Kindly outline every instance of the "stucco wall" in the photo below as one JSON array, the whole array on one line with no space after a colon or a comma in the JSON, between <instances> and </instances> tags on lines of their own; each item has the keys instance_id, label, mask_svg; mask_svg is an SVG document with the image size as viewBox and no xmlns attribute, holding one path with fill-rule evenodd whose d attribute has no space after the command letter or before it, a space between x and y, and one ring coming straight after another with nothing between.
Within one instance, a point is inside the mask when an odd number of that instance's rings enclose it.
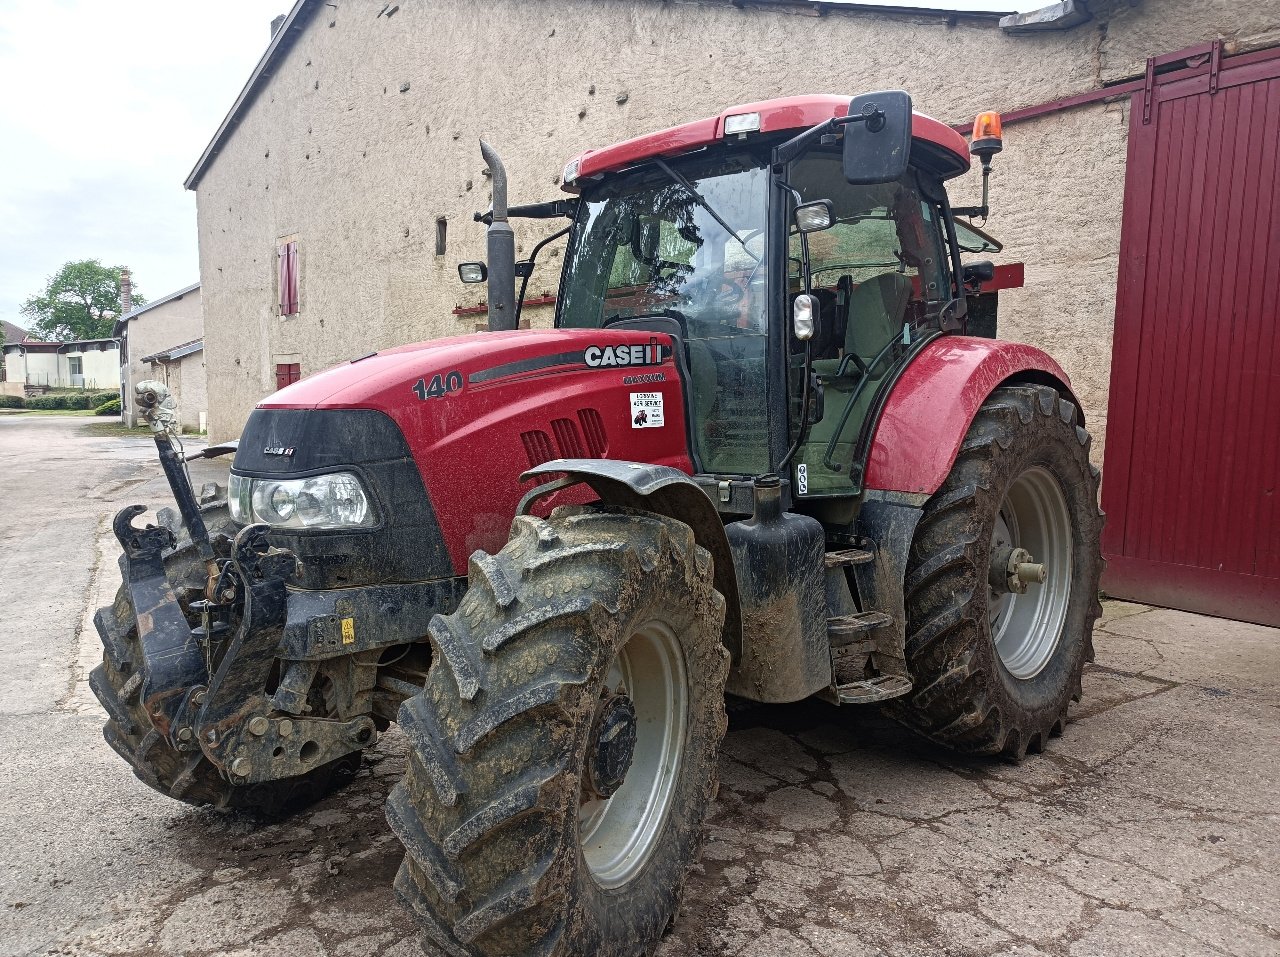
<instances>
[{"instance_id":1,"label":"stucco wall","mask_svg":"<svg viewBox=\"0 0 1280 957\"><path fill-rule=\"evenodd\" d=\"M148 309L127 322L127 367L122 378L125 393L124 418L129 425L137 425L140 420L133 399L133 387L137 382L154 377L151 364L140 361L145 357L199 338L203 335L203 319L201 288Z\"/></svg>"},{"instance_id":2,"label":"stucco wall","mask_svg":"<svg viewBox=\"0 0 1280 957\"><path fill-rule=\"evenodd\" d=\"M456 303L473 304L483 293L457 283L456 262L483 256L483 230L470 216L490 201L476 140L489 137L506 158L515 203L555 198L562 164L578 151L757 99L800 92L856 91L899 86L911 91L918 109L957 122L984 108L1008 110L1076 93L1142 71L1144 59L1222 34L1247 47L1274 41L1280 0L1247 5L1187 0L1094 0L1095 22L1068 32L1010 38L991 23L857 12L814 17L802 11L675 0L495 0L480 5L454 0L404 5L389 19L378 0L352 0L320 10L233 132L198 185L201 272L207 313L206 358L215 402L209 413L212 439L235 436L255 401L274 389L274 363L299 360L304 375L375 348L474 330L478 317L451 315ZM1027 262L1027 288L1001 294L1001 335L1048 347L1078 381L1091 424L1104 423L1125 155L1125 106L1097 105L1011 127L996 168L990 229L1007 242L1004 260ZM281 237L300 240L301 313L288 319L276 316L275 248ZM531 284L530 292L554 291L559 259L552 254ZM549 229L517 222L519 243L526 249ZM977 198L977 174L952 185L961 203ZM434 256L436 219L448 218L448 251ZM501 68L485 68L485 49L503 57ZM550 309L530 311L535 325L550 322Z\"/></svg>"},{"instance_id":3,"label":"stucco wall","mask_svg":"<svg viewBox=\"0 0 1280 957\"><path fill-rule=\"evenodd\" d=\"M162 382L166 385L175 400L179 424L183 433L199 432L202 426L201 415L207 412L207 385L205 364L203 351L198 351L173 361L165 362L156 361L148 365L144 378Z\"/></svg>"}]
</instances>

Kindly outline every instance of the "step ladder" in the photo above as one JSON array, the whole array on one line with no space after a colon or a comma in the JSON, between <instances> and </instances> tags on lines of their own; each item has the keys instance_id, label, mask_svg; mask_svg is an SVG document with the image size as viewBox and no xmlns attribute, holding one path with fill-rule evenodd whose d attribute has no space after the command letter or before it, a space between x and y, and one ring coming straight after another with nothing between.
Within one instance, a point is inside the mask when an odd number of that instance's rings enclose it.
<instances>
[{"instance_id":1,"label":"step ladder","mask_svg":"<svg viewBox=\"0 0 1280 957\"><path fill-rule=\"evenodd\" d=\"M864 659L876 650L874 640L868 636L876 630L891 624L894 620L886 613L871 611L832 617L828 621L828 634L834 662L853 657ZM837 685L836 692L840 704L866 704L889 700L909 693L913 686L909 678L897 675L881 675ZM828 562L832 555L841 553L829 553Z\"/></svg>"},{"instance_id":2,"label":"step ladder","mask_svg":"<svg viewBox=\"0 0 1280 957\"><path fill-rule=\"evenodd\" d=\"M875 557L872 552L854 548L825 552L825 564L827 568L864 564L873 561Z\"/></svg>"}]
</instances>

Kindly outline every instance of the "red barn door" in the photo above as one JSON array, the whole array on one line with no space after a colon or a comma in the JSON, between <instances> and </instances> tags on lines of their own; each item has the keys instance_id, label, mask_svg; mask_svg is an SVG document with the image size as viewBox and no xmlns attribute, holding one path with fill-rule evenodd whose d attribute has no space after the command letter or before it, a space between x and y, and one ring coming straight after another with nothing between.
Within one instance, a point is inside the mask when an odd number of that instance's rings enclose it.
<instances>
[{"instance_id":1,"label":"red barn door","mask_svg":"<svg viewBox=\"0 0 1280 957\"><path fill-rule=\"evenodd\" d=\"M1280 626L1280 356L1280 171L1280 50L1223 61L1217 49L1211 66L1199 76L1162 83L1156 76L1148 94L1136 93L1132 106L1102 504L1109 517L1102 545L1109 563L1102 587L1116 597Z\"/></svg>"}]
</instances>

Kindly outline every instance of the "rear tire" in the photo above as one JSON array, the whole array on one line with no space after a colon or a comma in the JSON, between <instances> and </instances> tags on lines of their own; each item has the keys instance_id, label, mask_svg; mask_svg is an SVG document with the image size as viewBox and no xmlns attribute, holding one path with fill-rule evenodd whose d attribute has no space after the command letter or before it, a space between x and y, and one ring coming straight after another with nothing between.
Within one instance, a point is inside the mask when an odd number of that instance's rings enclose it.
<instances>
[{"instance_id":1,"label":"rear tire","mask_svg":"<svg viewBox=\"0 0 1280 957\"><path fill-rule=\"evenodd\" d=\"M105 649L103 662L90 673L90 686L109 716L102 733L110 746L127 761L140 781L163 794L192 805L244 810L268 816L285 814L318 800L352 780L361 765L361 752L356 752L297 777L233 787L199 749L179 752L153 728L141 699L141 665L144 660L128 585L122 584L112 605L100 608L95 618ZM176 545L163 556L167 575L186 612L187 597L201 597L205 583L205 570L194 546L176 516L162 512L158 520L176 533ZM200 508L211 539L223 534L231 539L240 528L231 520L225 499ZM198 624L198 618L187 612L188 622Z\"/></svg>"},{"instance_id":2,"label":"rear tire","mask_svg":"<svg viewBox=\"0 0 1280 957\"><path fill-rule=\"evenodd\" d=\"M398 895L418 916L431 943L453 957L509 955L631 957L650 953L677 912L682 885L700 847L702 822L715 793L717 753L726 728L723 695L729 660L721 639L725 602L712 586L712 561L684 524L654 514L589 507L558 509L549 520L518 516L510 543L495 557L478 552L470 559L470 588L457 613L432 620L433 664L422 693L401 706L400 723L412 747L408 771L387 802L388 819L408 851L395 883ZM629 732L635 734L624 780L609 800L589 796L583 781L601 781L601 756ZM622 734L606 722L621 687L634 709Z\"/></svg>"},{"instance_id":3,"label":"rear tire","mask_svg":"<svg viewBox=\"0 0 1280 957\"><path fill-rule=\"evenodd\" d=\"M916 690L888 709L898 720L934 740L968 754L999 754L1017 761L1063 731L1070 702L1080 700L1082 666L1093 659L1092 630L1101 609L1097 592L1102 565L1098 543L1104 518L1097 505L1099 471L1089 463L1090 435L1077 424L1077 407L1049 387L1028 385L998 388L975 415L950 475L926 505L914 537L905 584L908 633L905 652ZM991 586L993 554L1010 544L1034 548L1033 559L1046 565L1047 581L1029 585L1026 594L1001 594Z\"/></svg>"}]
</instances>

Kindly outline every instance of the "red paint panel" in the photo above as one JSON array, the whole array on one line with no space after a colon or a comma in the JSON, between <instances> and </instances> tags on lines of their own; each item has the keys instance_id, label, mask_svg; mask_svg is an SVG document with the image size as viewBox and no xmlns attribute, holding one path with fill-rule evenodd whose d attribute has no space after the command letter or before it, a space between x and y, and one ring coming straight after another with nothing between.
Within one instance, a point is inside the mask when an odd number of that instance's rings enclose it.
<instances>
[{"instance_id":1,"label":"red paint panel","mask_svg":"<svg viewBox=\"0 0 1280 957\"><path fill-rule=\"evenodd\" d=\"M666 465L692 474L684 427L685 415L677 367L669 356L670 337L638 332L587 330L543 330L472 334L401 347L322 372L294 384L260 403L262 408L369 408L387 413L402 430L421 473L457 573L465 574L469 555L478 548L496 552L506 541L518 501L535 483L518 481L536 454L554 449L556 458L581 452L583 441L609 458ZM668 346L668 356L657 365L588 367L582 357L587 346L652 345ZM663 396L665 425L652 428L632 427L630 393L655 391ZM578 489L549 498L546 506L590 499ZM633 385L624 379L658 374L662 380ZM423 400L437 375L444 392ZM447 391L450 374L457 372L462 388ZM576 422L589 428L584 440Z\"/></svg>"},{"instance_id":2,"label":"red paint panel","mask_svg":"<svg viewBox=\"0 0 1280 957\"><path fill-rule=\"evenodd\" d=\"M868 489L933 494L946 478L974 415L993 390L1003 383L1026 372L1046 373L1070 388L1066 374L1054 360L1037 348L1017 343L962 336L945 336L934 341L912 362L894 388L883 411L872 444L865 485Z\"/></svg>"},{"instance_id":3,"label":"red paint panel","mask_svg":"<svg viewBox=\"0 0 1280 957\"><path fill-rule=\"evenodd\" d=\"M579 178L617 170L651 158L680 154L710 145L723 138L724 121L731 116L755 112L760 114L760 133L793 129L799 131L829 119L846 116L852 97L831 95L811 95L782 98L734 106L713 117L701 119L627 140L599 149L586 151L577 157ZM965 138L945 124L916 112L913 116L912 136L953 152L966 171L971 163ZM565 184L566 191L574 191L572 184Z\"/></svg>"},{"instance_id":4,"label":"red paint panel","mask_svg":"<svg viewBox=\"0 0 1280 957\"><path fill-rule=\"evenodd\" d=\"M1102 544L1109 563L1102 585L1115 596L1280 626L1280 513L1274 508L1280 455L1280 342L1276 331L1280 293L1280 52L1226 61L1213 94L1207 76L1158 81L1150 123L1143 123L1140 94L1134 95L1118 287L1103 505L1109 516Z\"/></svg>"}]
</instances>

